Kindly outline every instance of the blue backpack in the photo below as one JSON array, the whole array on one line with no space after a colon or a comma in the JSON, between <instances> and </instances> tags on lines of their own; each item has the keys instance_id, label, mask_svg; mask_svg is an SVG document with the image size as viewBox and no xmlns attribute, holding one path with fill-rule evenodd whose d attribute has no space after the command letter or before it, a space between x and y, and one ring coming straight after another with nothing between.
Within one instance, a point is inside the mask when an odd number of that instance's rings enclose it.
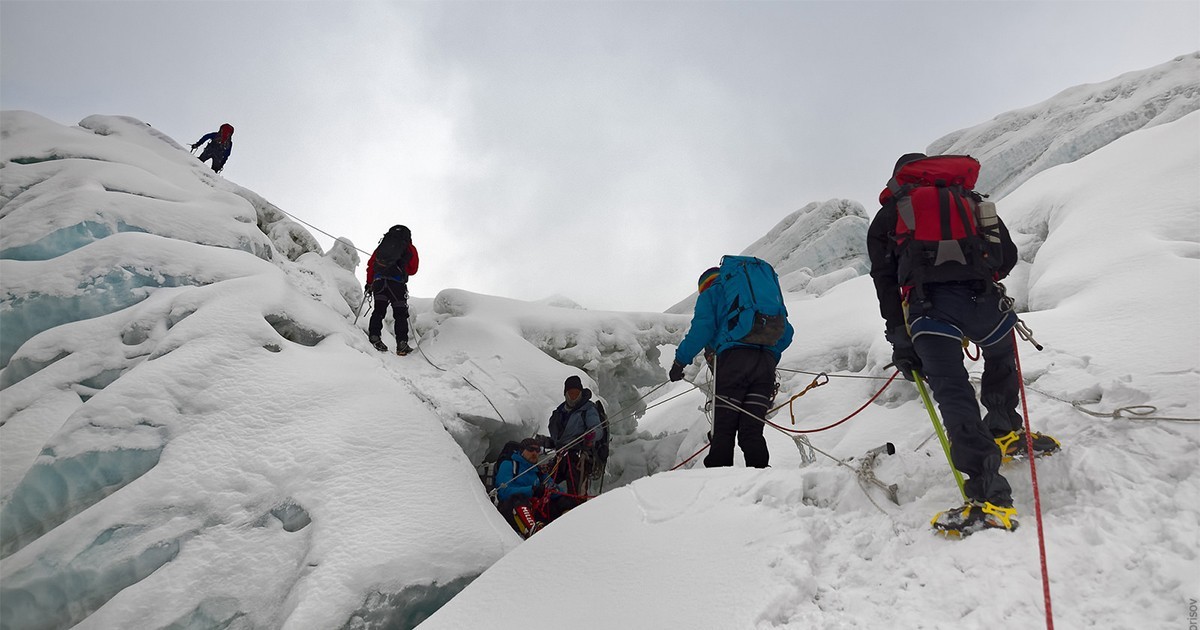
<instances>
[{"instance_id":1,"label":"blue backpack","mask_svg":"<svg viewBox=\"0 0 1200 630\"><path fill-rule=\"evenodd\" d=\"M722 286L728 305L724 314L725 325L719 327L718 340L766 346L774 346L783 336L787 321L787 312L777 274L770 264L755 257L726 255L721 260L719 281Z\"/></svg>"}]
</instances>

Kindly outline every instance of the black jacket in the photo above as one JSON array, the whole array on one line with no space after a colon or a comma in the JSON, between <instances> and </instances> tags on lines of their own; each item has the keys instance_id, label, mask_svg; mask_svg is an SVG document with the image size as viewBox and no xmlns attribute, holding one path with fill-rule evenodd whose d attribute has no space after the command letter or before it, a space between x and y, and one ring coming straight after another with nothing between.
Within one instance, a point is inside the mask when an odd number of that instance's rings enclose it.
<instances>
[{"instance_id":1,"label":"black jacket","mask_svg":"<svg viewBox=\"0 0 1200 630\"><path fill-rule=\"evenodd\" d=\"M871 266L870 274L875 286L881 314L885 320L888 332L905 325L897 268L898 262L894 235L897 222L896 204L890 200L883 205L870 224L867 237L867 251ZM999 220L999 227L1003 257L1002 265L998 271L998 279L1003 279L1009 274L1018 261L1018 251L1003 220Z\"/></svg>"}]
</instances>

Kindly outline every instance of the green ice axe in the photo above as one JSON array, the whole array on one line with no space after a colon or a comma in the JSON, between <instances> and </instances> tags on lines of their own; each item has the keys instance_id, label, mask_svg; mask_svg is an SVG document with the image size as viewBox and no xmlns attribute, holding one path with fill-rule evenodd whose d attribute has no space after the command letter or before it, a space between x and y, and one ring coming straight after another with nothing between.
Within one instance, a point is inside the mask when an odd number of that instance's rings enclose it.
<instances>
[{"instance_id":1,"label":"green ice axe","mask_svg":"<svg viewBox=\"0 0 1200 630\"><path fill-rule=\"evenodd\" d=\"M954 465L951 455L949 443L942 424L937 415L930 397L924 383L923 376L915 368L912 372L914 383L929 414L933 425L954 476L955 480L964 500L968 500L964 488L964 482L961 474Z\"/></svg>"}]
</instances>

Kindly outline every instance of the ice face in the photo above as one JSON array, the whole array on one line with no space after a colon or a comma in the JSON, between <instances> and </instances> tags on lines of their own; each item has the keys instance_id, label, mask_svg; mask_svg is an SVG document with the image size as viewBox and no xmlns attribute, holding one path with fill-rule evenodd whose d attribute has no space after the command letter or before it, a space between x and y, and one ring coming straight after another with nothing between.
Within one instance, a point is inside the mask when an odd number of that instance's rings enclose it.
<instances>
[{"instance_id":1,"label":"ice face","mask_svg":"<svg viewBox=\"0 0 1200 630\"><path fill-rule=\"evenodd\" d=\"M983 124L954 132L932 143L925 151L929 154L971 154L983 164L976 189L999 200L1038 173L1058 165L1073 162L1129 133L1174 121L1200 108L1200 91L1196 86L1196 78L1200 73L1200 53L1191 53L1149 69L1127 73L1105 82L1073 87L1039 104L1002 114Z\"/></svg>"},{"instance_id":2,"label":"ice face","mask_svg":"<svg viewBox=\"0 0 1200 630\"><path fill-rule=\"evenodd\" d=\"M158 463L162 447L155 449L119 449L107 451L89 451L73 457L55 459L50 452L28 471L14 492L6 498L4 509L0 514L0 558L9 556L31 542L139 477Z\"/></svg>"},{"instance_id":3,"label":"ice face","mask_svg":"<svg viewBox=\"0 0 1200 630\"><path fill-rule=\"evenodd\" d=\"M134 119L94 116L69 129L28 113L5 112L0 179L0 324L4 331L0 357L0 557L0 612L5 624L101 627L211 627L215 625L337 627L354 618L419 618L436 609L518 540L483 494L472 464L445 428L469 426L480 459L491 439L478 427L525 431L542 416L493 394L511 426L498 419L499 411L457 398L463 378L447 374L450 396L421 398L382 366L360 331L350 325L363 293L353 272L360 260L351 243L340 240L328 254L278 207L212 173L176 143Z\"/></svg>"},{"instance_id":4,"label":"ice face","mask_svg":"<svg viewBox=\"0 0 1200 630\"><path fill-rule=\"evenodd\" d=\"M781 280L781 288L786 292L819 294L839 284L869 271L866 249L866 235L869 222L864 207L858 202L842 199L835 199L822 202L813 202L788 215L765 235L742 251L741 255L758 257L772 264ZM672 313L690 313L698 296L694 293L686 299L667 310ZM817 276L824 277L809 291L810 283Z\"/></svg>"}]
</instances>

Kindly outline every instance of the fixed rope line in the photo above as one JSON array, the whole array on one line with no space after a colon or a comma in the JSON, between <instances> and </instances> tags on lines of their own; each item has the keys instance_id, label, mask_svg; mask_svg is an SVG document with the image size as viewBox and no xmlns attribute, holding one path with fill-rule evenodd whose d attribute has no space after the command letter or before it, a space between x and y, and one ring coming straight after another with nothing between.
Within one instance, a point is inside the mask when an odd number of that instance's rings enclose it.
<instances>
[{"instance_id":1,"label":"fixed rope line","mask_svg":"<svg viewBox=\"0 0 1200 630\"><path fill-rule=\"evenodd\" d=\"M1200 418L1189 418L1154 416L1150 415L1158 411L1157 407L1152 405L1134 405L1120 407L1110 412L1102 412L1085 409L1082 405L1098 405L1100 401L1067 400L1030 386L1024 386L1028 389L1047 397L1070 405L1082 413L1095 417L1115 419L1146 420L1181 422L1200 422ZM1127 413L1133 415L1122 415Z\"/></svg>"},{"instance_id":2,"label":"fixed rope line","mask_svg":"<svg viewBox=\"0 0 1200 630\"><path fill-rule=\"evenodd\" d=\"M342 242L348 244L356 250L369 256L372 254L363 250L354 245L349 241L342 237L335 236L311 224L280 208L276 207L276 209L290 218L333 239L335 242Z\"/></svg>"},{"instance_id":3,"label":"fixed rope line","mask_svg":"<svg viewBox=\"0 0 1200 630\"><path fill-rule=\"evenodd\" d=\"M792 425L796 425L796 421L793 403L809 391L817 387L827 384L830 381L828 375L822 372L816 376L810 384L797 394L793 396L786 402L779 405L767 412L768 415L778 410L786 405L789 409ZM822 376L824 379L822 382Z\"/></svg>"},{"instance_id":4,"label":"fixed rope line","mask_svg":"<svg viewBox=\"0 0 1200 630\"><path fill-rule=\"evenodd\" d=\"M881 395L890 385L900 373L897 369L882 387L865 403L849 415L834 423L827 426L816 429L805 430L795 429L790 429L777 425L769 420L763 419L764 422L786 433L801 434L815 433L831 429L849 420L864 410ZM730 402L722 397L723 402Z\"/></svg>"},{"instance_id":5,"label":"fixed rope line","mask_svg":"<svg viewBox=\"0 0 1200 630\"><path fill-rule=\"evenodd\" d=\"M801 370L789 369L777 367L776 370L782 372L794 373L815 376L824 375L829 378L865 379L870 380L887 380L888 377L860 375L836 374L828 374L825 372L813 372Z\"/></svg>"},{"instance_id":6,"label":"fixed rope line","mask_svg":"<svg viewBox=\"0 0 1200 630\"><path fill-rule=\"evenodd\" d=\"M1030 469L1036 519L1038 546L1045 608L1046 628L1050 630L1054 628L1050 587L1043 521L1043 516L1036 464L1036 456L1028 457ZM1016 336L1013 340L1014 363L1021 389L1021 396L1026 444L1026 453L1035 455L1029 412Z\"/></svg>"},{"instance_id":7,"label":"fixed rope line","mask_svg":"<svg viewBox=\"0 0 1200 630\"><path fill-rule=\"evenodd\" d=\"M768 425L784 433L799 433L796 431L786 429L764 419L759 418L732 401L724 397L718 397L720 400L736 410L742 413L758 419ZM833 461L837 464L846 468L854 472L857 478L861 478L860 471L847 464L842 460L837 458L830 454L810 444L807 444L808 447ZM866 490L860 483L860 487L868 497L871 503L882 513L886 515L889 514L877 504ZM886 490L889 489L876 479L874 481ZM795 436L793 440L803 439L801 436ZM851 417L856 414L851 414Z\"/></svg>"},{"instance_id":8,"label":"fixed rope line","mask_svg":"<svg viewBox=\"0 0 1200 630\"><path fill-rule=\"evenodd\" d=\"M789 429L776 424L764 418L760 418L743 409L733 401L723 396L716 396L715 398L741 412L757 419L775 428L781 432L800 435L800 434L815 433L833 428L849 420L865 409L881 395L900 373L897 369L890 378L886 378L887 382L865 403L852 413L840 420L825 427L809 430ZM784 406L790 406L793 401L815 387L826 384L828 379L823 382L818 382L823 373L817 373L818 377L800 393L792 397L789 401L771 409L768 413L776 411ZM668 470L675 470L689 462L710 446L706 445L682 462ZM696 389L702 389L699 385L689 382Z\"/></svg>"},{"instance_id":9,"label":"fixed rope line","mask_svg":"<svg viewBox=\"0 0 1200 630\"><path fill-rule=\"evenodd\" d=\"M669 383L669 381L658 384L641 396L628 403L624 407L600 424L607 430L613 425L636 417L636 413L630 411L632 405L644 399ZM586 433L569 442L564 446L542 457L532 466L516 476L511 480L489 491L489 497L495 497L500 489L506 487L516 479L531 471L557 459L557 450L567 450L583 441ZM690 389L646 406L647 410L690 392Z\"/></svg>"},{"instance_id":10,"label":"fixed rope line","mask_svg":"<svg viewBox=\"0 0 1200 630\"><path fill-rule=\"evenodd\" d=\"M829 429L842 423L855 416L873 402L891 383L900 373L898 369L887 379L887 383L861 407L845 418L827 427L815 430L791 430L780 426L764 418L759 418L733 401L723 396L716 396L715 399L742 413L753 417L785 434L795 434L792 440L807 440L798 434L809 433ZM825 456L836 463L854 472L860 488L874 507L885 515L889 515L871 496L864 484L868 482L878 486L888 492L890 496L894 496L894 488L887 486L874 477L873 472L869 477L865 476L863 470L854 468L843 461L807 442L806 447ZM673 471L686 464L711 446L711 441L679 464L667 471ZM701 389L698 385L689 381L694 389ZM819 385L823 383L816 385L810 385L805 391ZM684 393L691 392L687 389ZM792 399L798 398L799 394Z\"/></svg>"},{"instance_id":11,"label":"fixed rope line","mask_svg":"<svg viewBox=\"0 0 1200 630\"><path fill-rule=\"evenodd\" d=\"M1156 416L1148 415L1157 412L1158 408L1153 405L1134 405L1119 407L1110 412L1093 411L1082 407L1086 405L1096 405L1102 401L1082 400L1068 400L1055 395L1025 384L1022 378L1022 386L1029 390L1033 391L1051 399L1070 405L1082 413L1095 417L1101 418L1152 421L1189 422L1200 422L1200 418L1191 418ZM972 375L971 380L977 383L982 382L980 377Z\"/></svg>"},{"instance_id":12,"label":"fixed rope line","mask_svg":"<svg viewBox=\"0 0 1200 630\"><path fill-rule=\"evenodd\" d=\"M433 367L443 372L451 372L451 370L439 366L430 359L421 346L423 340L417 331L411 316L408 319L409 327L417 341L416 348L423 358ZM495 404L487 394L481 388L476 385L465 375L457 371L452 372L461 378L471 387L480 393L493 409L502 423L508 424L503 415Z\"/></svg>"}]
</instances>

